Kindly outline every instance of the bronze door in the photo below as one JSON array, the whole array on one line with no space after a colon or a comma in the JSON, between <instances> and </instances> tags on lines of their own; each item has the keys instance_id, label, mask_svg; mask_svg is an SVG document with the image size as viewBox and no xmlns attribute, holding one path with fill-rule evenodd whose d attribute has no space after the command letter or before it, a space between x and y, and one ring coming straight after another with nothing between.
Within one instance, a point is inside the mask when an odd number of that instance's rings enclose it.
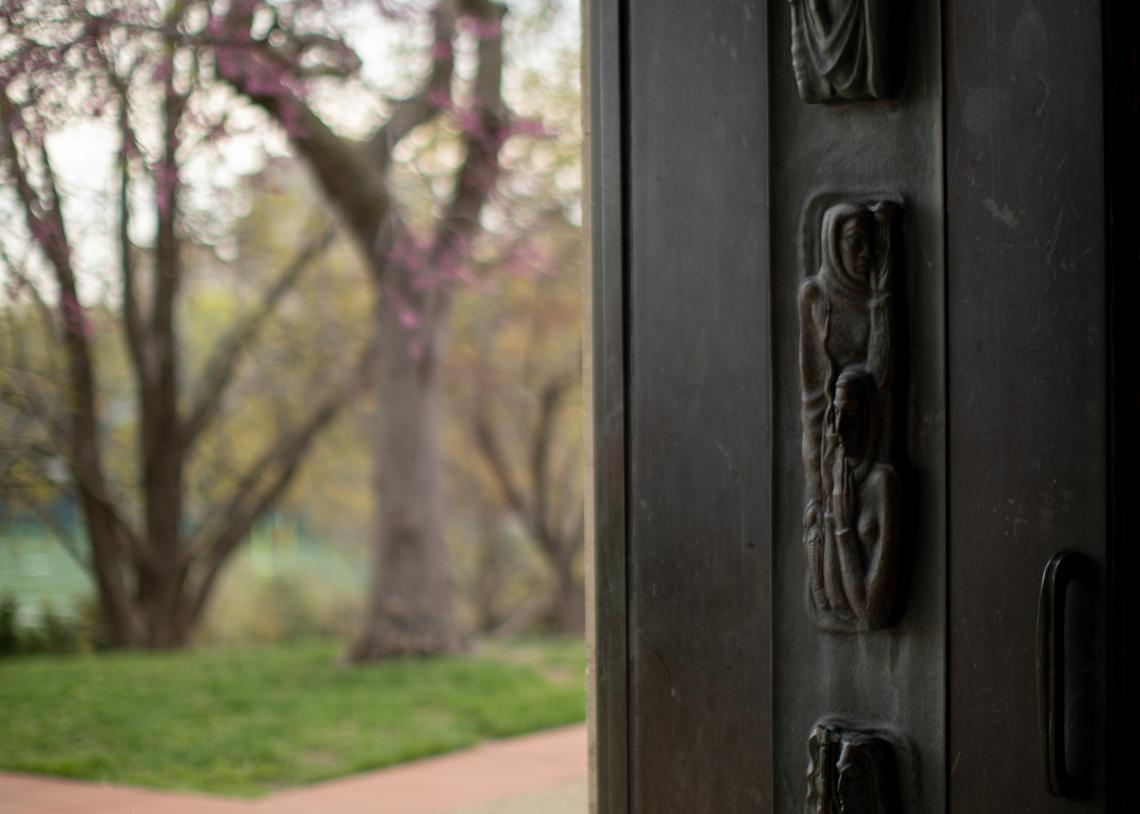
<instances>
[{"instance_id":1,"label":"bronze door","mask_svg":"<svg viewBox=\"0 0 1140 814\"><path fill-rule=\"evenodd\" d=\"M599 812L1046 812L1127 810L1114 783L1123 743L1124 627L1128 513L1117 498L1132 482L1123 450L1135 449L1136 382L1126 320L1114 316L1136 285L1136 236L1123 229L1135 176L1137 10L1133 4L1063 0L705 0L593 0L589 5L595 514L595 769Z\"/></svg>"}]
</instances>

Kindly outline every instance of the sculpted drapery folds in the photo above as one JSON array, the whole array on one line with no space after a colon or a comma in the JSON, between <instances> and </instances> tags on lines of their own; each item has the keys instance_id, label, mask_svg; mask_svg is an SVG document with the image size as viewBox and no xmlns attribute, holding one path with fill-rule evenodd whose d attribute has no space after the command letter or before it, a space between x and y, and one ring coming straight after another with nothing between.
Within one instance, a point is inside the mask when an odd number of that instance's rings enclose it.
<instances>
[{"instance_id":1,"label":"sculpted drapery folds","mask_svg":"<svg viewBox=\"0 0 1140 814\"><path fill-rule=\"evenodd\" d=\"M898 773L894 751L890 742L878 734L848 729L843 723L823 722L814 728L808 742L809 762L807 776L806 810L811 814L896 814L900 809L897 787Z\"/></svg>"},{"instance_id":2,"label":"sculpted drapery folds","mask_svg":"<svg viewBox=\"0 0 1140 814\"><path fill-rule=\"evenodd\" d=\"M890 99L894 91L888 52L889 0L789 0L791 6L793 67L801 98L807 103Z\"/></svg>"},{"instance_id":3,"label":"sculpted drapery folds","mask_svg":"<svg viewBox=\"0 0 1140 814\"><path fill-rule=\"evenodd\" d=\"M802 283L799 299L802 402L802 450L807 488L803 540L807 553L811 601L821 626L840 630L869 630L889 624L894 606L901 534L899 484L891 456L892 416L892 227L899 208L894 203L841 203L826 209L822 221L819 272Z\"/></svg>"}]
</instances>

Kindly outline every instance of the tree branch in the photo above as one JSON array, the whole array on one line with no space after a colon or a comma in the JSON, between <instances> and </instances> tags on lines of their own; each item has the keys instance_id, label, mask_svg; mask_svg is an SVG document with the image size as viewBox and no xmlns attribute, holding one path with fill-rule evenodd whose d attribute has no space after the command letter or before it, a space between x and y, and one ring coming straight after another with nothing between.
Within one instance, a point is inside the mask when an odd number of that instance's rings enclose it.
<instances>
[{"instance_id":1,"label":"tree branch","mask_svg":"<svg viewBox=\"0 0 1140 814\"><path fill-rule=\"evenodd\" d=\"M533 492L533 524L536 535L544 545L549 545L557 536L550 527L548 514L549 498L548 492L550 451L554 436L554 425L566 391L573 383L575 377L574 373L563 373L548 381L541 391L539 398L539 410L531 440L530 470Z\"/></svg>"},{"instance_id":2,"label":"tree branch","mask_svg":"<svg viewBox=\"0 0 1140 814\"><path fill-rule=\"evenodd\" d=\"M67 438L65 454L79 489L115 526L122 550L143 562L149 561L151 556L113 502L107 489L98 441L99 422L93 360L88 335L89 328L80 304L58 188L46 146L42 143L37 146L44 176L45 196L37 195L24 169L13 134L17 113L6 92L0 89L0 125L9 136L5 141L5 157L12 172L28 230L52 265L60 292L63 344L68 360L68 392L65 400L71 420L63 437ZM125 596L125 586L118 568L106 567L104 576L115 583L111 588L118 596ZM102 539L93 534L93 546L102 545ZM98 560L101 552L95 551Z\"/></svg>"},{"instance_id":3,"label":"tree branch","mask_svg":"<svg viewBox=\"0 0 1140 814\"><path fill-rule=\"evenodd\" d=\"M98 57L103 64L105 73L119 98L119 116L120 144L118 157L119 171L119 217L118 230L122 292L122 319L127 348L138 393L145 399L151 378L148 347L144 332L144 324L139 309L136 271L130 234L131 212L130 204L131 158L140 153L138 141L130 121L129 82L120 77L114 66L101 47L96 46Z\"/></svg>"},{"instance_id":4,"label":"tree branch","mask_svg":"<svg viewBox=\"0 0 1140 814\"><path fill-rule=\"evenodd\" d=\"M18 371L8 368L3 371L5 378L20 380L14 388L5 384L0 385L0 402L39 423L50 436L58 438L66 437L66 427L53 409L53 402L35 380L36 374L26 371Z\"/></svg>"},{"instance_id":5,"label":"tree branch","mask_svg":"<svg viewBox=\"0 0 1140 814\"><path fill-rule=\"evenodd\" d=\"M357 145L339 136L320 119L300 96L284 65L277 61L269 44L251 37L254 3L233 2L224 20L225 33L237 44L215 49L219 75L239 93L264 110L281 125L298 151L305 157L330 201L347 223L354 238L366 256L372 257L379 231L392 205L382 175Z\"/></svg>"},{"instance_id":6,"label":"tree branch","mask_svg":"<svg viewBox=\"0 0 1140 814\"><path fill-rule=\"evenodd\" d=\"M80 567L86 571L90 571L92 567L92 562L80 552L79 544L71 530L57 520L55 516L37 501L31 499L18 491L14 497L36 516L38 520L52 532L66 552L71 556ZM57 484L41 472L33 469L32 473L38 478L44 481L60 492Z\"/></svg>"},{"instance_id":7,"label":"tree branch","mask_svg":"<svg viewBox=\"0 0 1140 814\"><path fill-rule=\"evenodd\" d=\"M530 529L532 516L526 497L511 472L511 467L501 443L494 423L485 404L481 403L476 407L473 427L476 446L495 479L509 510L513 513Z\"/></svg>"},{"instance_id":8,"label":"tree branch","mask_svg":"<svg viewBox=\"0 0 1140 814\"><path fill-rule=\"evenodd\" d=\"M285 433L263 453L237 485L224 508L207 520L199 531L195 543L183 553L183 564L187 566L202 560L201 575L189 606L192 619L199 613L222 566L256 523L284 492L291 483L304 457L319 434L330 425L339 413L370 381L376 353L376 341L370 341L362 350L356 362L338 387L331 389L300 425Z\"/></svg>"},{"instance_id":9,"label":"tree branch","mask_svg":"<svg viewBox=\"0 0 1140 814\"><path fill-rule=\"evenodd\" d=\"M44 337L49 346L55 346L59 338L54 314L51 307L40 292L38 287L22 268L16 265L0 242L0 259L4 264L7 271L19 284L22 288L27 290L31 297L44 333Z\"/></svg>"},{"instance_id":10,"label":"tree branch","mask_svg":"<svg viewBox=\"0 0 1140 814\"><path fill-rule=\"evenodd\" d=\"M384 125L377 129L366 145L366 155L383 173L387 170L393 150L412 130L436 117L450 102L452 77L454 72L454 40L457 14L453 0L442 0L432 10L433 29L432 66L429 76L419 92L398 102Z\"/></svg>"},{"instance_id":11,"label":"tree branch","mask_svg":"<svg viewBox=\"0 0 1140 814\"><path fill-rule=\"evenodd\" d=\"M481 210L493 191L499 167L498 156L507 130L508 116L502 97L503 44L502 39L502 23L507 8L489 0L462 0L461 10L481 23L478 47L478 65L474 83L472 115L462 122L465 158L458 172L452 196L437 223L432 250L432 263L435 268L445 270L449 264L457 263L469 253L472 238L478 228ZM444 287L436 287L428 307L436 313L447 308L449 300Z\"/></svg>"},{"instance_id":12,"label":"tree branch","mask_svg":"<svg viewBox=\"0 0 1140 814\"><path fill-rule=\"evenodd\" d=\"M188 450L217 415L224 395L244 354L258 337L264 325L273 314L283 298L295 285L312 263L328 249L335 235L335 229L330 227L301 250L267 290L257 308L237 324L224 339L219 342L206 365L199 390L186 422L183 433L183 444Z\"/></svg>"}]
</instances>

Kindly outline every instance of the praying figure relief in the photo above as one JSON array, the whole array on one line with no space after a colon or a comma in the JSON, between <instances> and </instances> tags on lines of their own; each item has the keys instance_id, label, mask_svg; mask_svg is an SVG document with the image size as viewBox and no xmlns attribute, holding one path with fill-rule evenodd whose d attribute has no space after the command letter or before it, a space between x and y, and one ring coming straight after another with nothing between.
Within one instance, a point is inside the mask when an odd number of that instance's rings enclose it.
<instances>
[{"instance_id":1,"label":"praying figure relief","mask_svg":"<svg viewBox=\"0 0 1140 814\"><path fill-rule=\"evenodd\" d=\"M891 622L897 591L901 520L900 483L891 459L892 418L892 231L900 207L887 201L869 204L844 202L825 209L822 221L819 272L803 281L799 296L802 447L807 493L803 524L809 574L810 598L817 624L827 629L853 631L879 629Z\"/></svg>"},{"instance_id":2,"label":"praying figure relief","mask_svg":"<svg viewBox=\"0 0 1140 814\"><path fill-rule=\"evenodd\" d=\"M887 740L876 735L846 729L834 724L821 724L816 726L809 739L806 810L810 814L897 814L899 809L894 751Z\"/></svg>"},{"instance_id":3,"label":"praying figure relief","mask_svg":"<svg viewBox=\"0 0 1140 814\"><path fill-rule=\"evenodd\" d=\"M889 0L789 0L791 5L793 67L801 98L808 103L890 99L894 92L888 58Z\"/></svg>"}]
</instances>

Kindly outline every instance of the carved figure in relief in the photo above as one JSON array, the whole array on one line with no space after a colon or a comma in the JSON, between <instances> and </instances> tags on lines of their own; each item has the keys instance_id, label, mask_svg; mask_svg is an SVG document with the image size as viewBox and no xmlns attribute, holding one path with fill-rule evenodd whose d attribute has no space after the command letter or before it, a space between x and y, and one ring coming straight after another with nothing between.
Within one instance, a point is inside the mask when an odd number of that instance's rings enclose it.
<instances>
[{"instance_id":1,"label":"carved figure in relief","mask_svg":"<svg viewBox=\"0 0 1140 814\"><path fill-rule=\"evenodd\" d=\"M895 573L900 526L899 513L899 483L893 466L874 459L881 419L876 405L878 393L871 375L861 365L845 368L836 381L834 400L827 416L820 471L824 494L823 545L812 584L824 594L814 597L820 611L830 611L845 619L853 614L859 627L873 629L885 625L890 619L896 585Z\"/></svg>"},{"instance_id":2,"label":"carved figure in relief","mask_svg":"<svg viewBox=\"0 0 1140 814\"><path fill-rule=\"evenodd\" d=\"M809 739L809 758L806 806L807 814L897 814L901 808L898 802L897 773L893 749L886 739L874 734L849 730L835 724L820 724L815 727Z\"/></svg>"},{"instance_id":3,"label":"carved figure in relief","mask_svg":"<svg viewBox=\"0 0 1140 814\"><path fill-rule=\"evenodd\" d=\"M853 733L843 743L836 766L838 773L836 792L841 814L892 814L898 810L894 757L890 746L886 741L876 736Z\"/></svg>"},{"instance_id":4,"label":"carved figure in relief","mask_svg":"<svg viewBox=\"0 0 1140 814\"><path fill-rule=\"evenodd\" d=\"M891 231L899 207L890 203L841 203L825 210L821 232L821 266L819 272L805 281L800 290L800 362L802 393L802 449L807 491L803 539L807 552L811 598L823 626L841 629L874 629L889 623L896 593L900 504L898 479L891 463L892 406Z\"/></svg>"},{"instance_id":5,"label":"carved figure in relief","mask_svg":"<svg viewBox=\"0 0 1140 814\"><path fill-rule=\"evenodd\" d=\"M807 103L891 98L894 91L888 58L889 0L789 0L791 7L793 68L801 98Z\"/></svg>"}]
</instances>

